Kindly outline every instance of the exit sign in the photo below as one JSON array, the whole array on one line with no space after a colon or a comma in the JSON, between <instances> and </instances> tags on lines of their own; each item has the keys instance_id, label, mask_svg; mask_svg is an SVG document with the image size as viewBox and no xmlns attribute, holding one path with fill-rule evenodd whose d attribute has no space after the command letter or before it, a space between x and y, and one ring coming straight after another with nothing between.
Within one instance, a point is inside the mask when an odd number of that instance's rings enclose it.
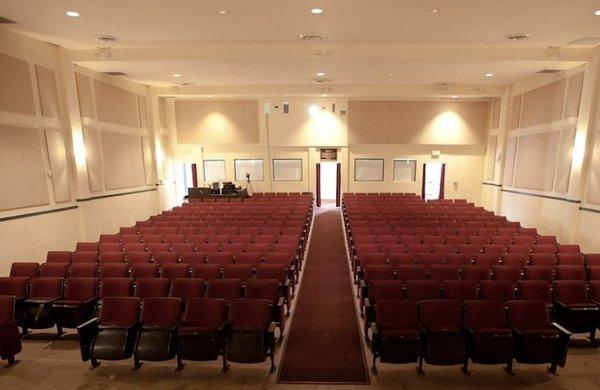
<instances>
[{"instance_id":1,"label":"exit sign","mask_svg":"<svg viewBox=\"0 0 600 390\"><path fill-rule=\"evenodd\" d=\"M320 149L320 155L321 160L337 160L337 149Z\"/></svg>"}]
</instances>

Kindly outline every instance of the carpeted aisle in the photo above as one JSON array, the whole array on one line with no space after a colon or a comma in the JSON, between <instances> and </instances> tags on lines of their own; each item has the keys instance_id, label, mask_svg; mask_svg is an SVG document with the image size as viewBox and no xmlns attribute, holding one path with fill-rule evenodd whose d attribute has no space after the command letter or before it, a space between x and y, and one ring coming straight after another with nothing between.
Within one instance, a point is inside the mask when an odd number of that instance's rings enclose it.
<instances>
[{"instance_id":1,"label":"carpeted aisle","mask_svg":"<svg viewBox=\"0 0 600 390\"><path fill-rule=\"evenodd\" d=\"M335 208L325 209L317 209L308 254L307 254L303 279L293 320L279 371L279 383L328 383L369 384L369 378L358 327L351 281L348 270L341 219L340 209Z\"/></svg>"}]
</instances>

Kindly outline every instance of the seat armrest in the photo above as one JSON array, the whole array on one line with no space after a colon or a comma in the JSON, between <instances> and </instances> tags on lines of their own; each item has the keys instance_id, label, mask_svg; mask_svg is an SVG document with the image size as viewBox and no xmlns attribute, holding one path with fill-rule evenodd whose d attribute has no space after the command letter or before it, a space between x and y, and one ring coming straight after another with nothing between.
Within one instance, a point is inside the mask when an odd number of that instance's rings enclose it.
<instances>
[{"instance_id":1,"label":"seat armrest","mask_svg":"<svg viewBox=\"0 0 600 390\"><path fill-rule=\"evenodd\" d=\"M358 282L360 283L360 287L362 288L366 288L367 286L366 281L365 283L364 279L362 279Z\"/></svg>"},{"instance_id":2,"label":"seat armrest","mask_svg":"<svg viewBox=\"0 0 600 390\"><path fill-rule=\"evenodd\" d=\"M99 318L97 317L95 317L82 324L77 327L78 331L80 329L85 329L94 327L98 327L99 323Z\"/></svg>"},{"instance_id":3,"label":"seat armrest","mask_svg":"<svg viewBox=\"0 0 600 390\"><path fill-rule=\"evenodd\" d=\"M371 323L371 329L373 337L374 338L379 336L378 326L377 326L376 322L372 322L374 323Z\"/></svg>"},{"instance_id":4,"label":"seat armrest","mask_svg":"<svg viewBox=\"0 0 600 390\"><path fill-rule=\"evenodd\" d=\"M564 310L570 310L570 308L565 304L558 300L554 300L554 302L557 308L560 308Z\"/></svg>"},{"instance_id":5,"label":"seat armrest","mask_svg":"<svg viewBox=\"0 0 600 390\"><path fill-rule=\"evenodd\" d=\"M267 333L272 334L274 333L276 326L275 322L271 322L267 331Z\"/></svg>"},{"instance_id":6,"label":"seat armrest","mask_svg":"<svg viewBox=\"0 0 600 390\"><path fill-rule=\"evenodd\" d=\"M512 329L514 333L515 334L519 336L522 336L523 333L519 330L518 329L513 327Z\"/></svg>"},{"instance_id":7,"label":"seat armrest","mask_svg":"<svg viewBox=\"0 0 600 390\"><path fill-rule=\"evenodd\" d=\"M56 301L60 299L60 297L56 297L48 300L42 300L30 299L26 300L26 303L40 304L47 305L53 304Z\"/></svg>"},{"instance_id":8,"label":"seat armrest","mask_svg":"<svg viewBox=\"0 0 600 390\"><path fill-rule=\"evenodd\" d=\"M365 298L364 300L364 304L365 308L369 308L372 307L372 306L370 302L369 298Z\"/></svg>"},{"instance_id":9,"label":"seat armrest","mask_svg":"<svg viewBox=\"0 0 600 390\"><path fill-rule=\"evenodd\" d=\"M464 333L465 333L471 336L474 336L475 332L474 329L471 328L464 325L462 326Z\"/></svg>"},{"instance_id":10,"label":"seat armrest","mask_svg":"<svg viewBox=\"0 0 600 390\"><path fill-rule=\"evenodd\" d=\"M281 308L284 306L285 302L285 298L283 297L279 297L279 299L277 303L277 306Z\"/></svg>"},{"instance_id":11,"label":"seat armrest","mask_svg":"<svg viewBox=\"0 0 600 390\"><path fill-rule=\"evenodd\" d=\"M570 337L571 336L571 332L559 324L553 321L552 326L560 332L562 336Z\"/></svg>"},{"instance_id":12,"label":"seat armrest","mask_svg":"<svg viewBox=\"0 0 600 390\"><path fill-rule=\"evenodd\" d=\"M286 278L284 283L283 286L285 287L289 287L290 285L290 279L288 278Z\"/></svg>"}]
</instances>

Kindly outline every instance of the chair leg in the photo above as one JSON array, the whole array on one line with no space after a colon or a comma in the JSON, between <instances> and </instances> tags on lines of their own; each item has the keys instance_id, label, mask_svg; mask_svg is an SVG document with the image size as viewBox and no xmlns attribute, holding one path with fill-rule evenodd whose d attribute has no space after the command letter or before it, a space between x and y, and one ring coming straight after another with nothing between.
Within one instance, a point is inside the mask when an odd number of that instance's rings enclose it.
<instances>
[{"instance_id":1,"label":"chair leg","mask_svg":"<svg viewBox=\"0 0 600 390\"><path fill-rule=\"evenodd\" d=\"M58 337L62 337L64 334L65 333L62 327L63 326L57 325L57 333Z\"/></svg>"},{"instance_id":2,"label":"chair leg","mask_svg":"<svg viewBox=\"0 0 600 390\"><path fill-rule=\"evenodd\" d=\"M373 375L377 375L378 373L376 365L376 362L377 356L375 351L373 351L372 364L372 371Z\"/></svg>"},{"instance_id":3,"label":"chair leg","mask_svg":"<svg viewBox=\"0 0 600 390\"><path fill-rule=\"evenodd\" d=\"M512 369L513 365L513 360L510 360L507 364L505 368L504 369L509 376L513 376L515 375Z\"/></svg>"},{"instance_id":4,"label":"chair leg","mask_svg":"<svg viewBox=\"0 0 600 390\"><path fill-rule=\"evenodd\" d=\"M93 370L100 365L100 362L94 358L91 358L91 364L89 369L92 370Z\"/></svg>"},{"instance_id":5,"label":"chair leg","mask_svg":"<svg viewBox=\"0 0 600 390\"><path fill-rule=\"evenodd\" d=\"M7 366L6 364L5 368L8 368L16 364L15 356L13 355L11 355L7 357Z\"/></svg>"},{"instance_id":6,"label":"chair leg","mask_svg":"<svg viewBox=\"0 0 600 390\"><path fill-rule=\"evenodd\" d=\"M181 356L178 354L176 358L177 358L177 365L176 372L181 372L183 370L184 366Z\"/></svg>"},{"instance_id":7,"label":"chair leg","mask_svg":"<svg viewBox=\"0 0 600 390\"><path fill-rule=\"evenodd\" d=\"M417 369L417 374L420 376L424 376L425 374L423 370L423 360L422 356L419 356L418 364Z\"/></svg>"},{"instance_id":8,"label":"chair leg","mask_svg":"<svg viewBox=\"0 0 600 390\"><path fill-rule=\"evenodd\" d=\"M134 367L133 365L132 371L138 371L142 364L139 359L135 354L134 357Z\"/></svg>"},{"instance_id":9,"label":"chair leg","mask_svg":"<svg viewBox=\"0 0 600 390\"><path fill-rule=\"evenodd\" d=\"M558 372L557 371L557 365L556 363L552 363L550 367L548 369L549 373L553 375L554 376L559 376Z\"/></svg>"},{"instance_id":10,"label":"chair leg","mask_svg":"<svg viewBox=\"0 0 600 390\"><path fill-rule=\"evenodd\" d=\"M229 366L227 362L226 353L223 353L222 356L222 365L221 374L225 374L229 369Z\"/></svg>"},{"instance_id":11,"label":"chair leg","mask_svg":"<svg viewBox=\"0 0 600 390\"><path fill-rule=\"evenodd\" d=\"M273 375L275 372L276 366L275 368L274 359L274 351L271 351L270 357L271 365L269 372L270 375Z\"/></svg>"},{"instance_id":12,"label":"chair leg","mask_svg":"<svg viewBox=\"0 0 600 390\"><path fill-rule=\"evenodd\" d=\"M461 372L462 372L464 376L469 376L470 374L468 370L468 358L465 358L465 359L461 368Z\"/></svg>"},{"instance_id":13,"label":"chair leg","mask_svg":"<svg viewBox=\"0 0 600 390\"><path fill-rule=\"evenodd\" d=\"M589 340L593 347L597 346L597 343L595 335L596 335L596 329L594 329L590 332L589 339Z\"/></svg>"}]
</instances>

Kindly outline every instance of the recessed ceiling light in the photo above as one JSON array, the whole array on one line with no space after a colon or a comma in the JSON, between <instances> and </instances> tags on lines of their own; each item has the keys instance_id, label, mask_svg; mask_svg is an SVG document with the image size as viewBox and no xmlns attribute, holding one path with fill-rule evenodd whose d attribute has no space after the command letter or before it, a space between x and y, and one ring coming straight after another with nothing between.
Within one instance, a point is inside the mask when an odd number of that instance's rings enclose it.
<instances>
[{"instance_id":1,"label":"recessed ceiling light","mask_svg":"<svg viewBox=\"0 0 600 390\"><path fill-rule=\"evenodd\" d=\"M310 12L313 14L317 14L315 15L322 14L324 12L323 9L316 7L311 9L310 8Z\"/></svg>"},{"instance_id":2,"label":"recessed ceiling light","mask_svg":"<svg viewBox=\"0 0 600 390\"><path fill-rule=\"evenodd\" d=\"M439 12L439 8L435 7L433 8L431 8L427 10L427 14L429 15L433 15L438 13Z\"/></svg>"},{"instance_id":3,"label":"recessed ceiling light","mask_svg":"<svg viewBox=\"0 0 600 390\"><path fill-rule=\"evenodd\" d=\"M508 40L515 41L521 41L529 39L533 36L532 34L524 33L515 33L508 36L507 37Z\"/></svg>"},{"instance_id":4,"label":"recessed ceiling light","mask_svg":"<svg viewBox=\"0 0 600 390\"><path fill-rule=\"evenodd\" d=\"M394 76L394 74L395 73L391 72L390 71L389 76Z\"/></svg>"},{"instance_id":5,"label":"recessed ceiling light","mask_svg":"<svg viewBox=\"0 0 600 390\"><path fill-rule=\"evenodd\" d=\"M66 15L70 17L76 18L80 16L80 14L79 13L75 11L70 10L66 12Z\"/></svg>"},{"instance_id":6,"label":"recessed ceiling light","mask_svg":"<svg viewBox=\"0 0 600 390\"><path fill-rule=\"evenodd\" d=\"M219 10L218 9L218 14L223 16L228 14L228 11L223 9Z\"/></svg>"},{"instance_id":7,"label":"recessed ceiling light","mask_svg":"<svg viewBox=\"0 0 600 390\"><path fill-rule=\"evenodd\" d=\"M174 77L178 78L181 77L181 74L177 73L174 73L173 76Z\"/></svg>"},{"instance_id":8,"label":"recessed ceiling light","mask_svg":"<svg viewBox=\"0 0 600 390\"><path fill-rule=\"evenodd\" d=\"M119 38L115 36L102 34L94 37L94 41L98 43L106 44L110 45L112 43L118 42Z\"/></svg>"},{"instance_id":9,"label":"recessed ceiling light","mask_svg":"<svg viewBox=\"0 0 600 390\"><path fill-rule=\"evenodd\" d=\"M600 10L596 10L594 13L594 15L599 16L600 16Z\"/></svg>"},{"instance_id":10,"label":"recessed ceiling light","mask_svg":"<svg viewBox=\"0 0 600 390\"><path fill-rule=\"evenodd\" d=\"M213 98L213 95L207 95L208 98Z\"/></svg>"},{"instance_id":11,"label":"recessed ceiling light","mask_svg":"<svg viewBox=\"0 0 600 390\"><path fill-rule=\"evenodd\" d=\"M493 77L494 75L494 73L485 73L485 77Z\"/></svg>"},{"instance_id":12,"label":"recessed ceiling light","mask_svg":"<svg viewBox=\"0 0 600 390\"><path fill-rule=\"evenodd\" d=\"M454 99L456 99L460 96L457 95L453 95L451 97Z\"/></svg>"},{"instance_id":13,"label":"recessed ceiling light","mask_svg":"<svg viewBox=\"0 0 600 390\"><path fill-rule=\"evenodd\" d=\"M321 94L321 97L326 97L329 95L325 94Z\"/></svg>"},{"instance_id":14,"label":"recessed ceiling light","mask_svg":"<svg viewBox=\"0 0 600 390\"><path fill-rule=\"evenodd\" d=\"M319 112L319 107L317 105L313 104L312 103L309 107L308 111L310 115L310 116L314 116L318 114Z\"/></svg>"},{"instance_id":15,"label":"recessed ceiling light","mask_svg":"<svg viewBox=\"0 0 600 390\"><path fill-rule=\"evenodd\" d=\"M316 75L318 77L324 77L325 75L325 73L323 72L317 72Z\"/></svg>"}]
</instances>

